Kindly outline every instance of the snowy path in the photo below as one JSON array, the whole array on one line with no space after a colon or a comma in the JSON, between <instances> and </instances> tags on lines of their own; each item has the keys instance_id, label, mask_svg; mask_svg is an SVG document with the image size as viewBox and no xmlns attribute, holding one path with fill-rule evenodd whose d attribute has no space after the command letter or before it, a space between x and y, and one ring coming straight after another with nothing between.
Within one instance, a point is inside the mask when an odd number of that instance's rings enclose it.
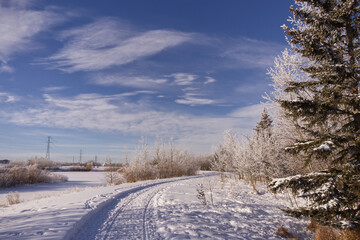
<instances>
[{"instance_id":1,"label":"snowy path","mask_svg":"<svg viewBox=\"0 0 360 240\"><path fill-rule=\"evenodd\" d=\"M157 239L160 237L156 234L156 228L151 225L153 217L148 209L153 198L165 189L177 184L180 181L190 181L188 179L199 178L199 176L194 177L187 177L179 179L173 179L162 182L150 184L149 185L137 187L123 192L110 201L105 205L95 211L90 213L77 223L73 230L68 233L65 239L74 239L78 240L87 239Z\"/></svg>"}]
</instances>

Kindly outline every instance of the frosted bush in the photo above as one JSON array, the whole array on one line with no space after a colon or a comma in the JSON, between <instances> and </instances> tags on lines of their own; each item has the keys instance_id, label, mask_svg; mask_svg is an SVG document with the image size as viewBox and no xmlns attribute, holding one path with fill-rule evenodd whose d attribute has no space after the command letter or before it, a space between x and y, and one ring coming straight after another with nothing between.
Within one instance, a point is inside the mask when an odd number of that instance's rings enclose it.
<instances>
[{"instance_id":1,"label":"frosted bush","mask_svg":"<svg viewBox=\"0 0 360 240\"><path fill-rule=\"evenodd\" d=\"M18 204L19 203L23 201L23 200L20 199L20 196L18 192L9 192L6 196L7 203L10 205Z\"/></svg>"},{"instance_id":2,"label":"frosted bush","mask_svg":"<svg viewBox=\"0 0 360 240\"><path fill-rule=\"evenodd\" d=\"M37 165L23 166L15 166L17 165L9 167L0 169L0 187L10 187L29 184L42 183L47 183L56 182L67 181L67 177L62 175L58 174L51 173L47 171L39 169Z\"/></svg>"},{"instance_id":3,"label":"frosted bush","mask_svg":"<svg viewBox=\"0 0 360 240\"><path fill-rule=\"evenodd\" d=\"M123 169L123 174L127 181L130 182L160 178L165 178L189 175L195 175L200 167L200 163L204 164L204 159L200 157L197 157L187 151L181 150L175 146L171 140L168 145L157 143L150 151L147 144L143 143L130 163Z\"/></svg>"},{"instance_id":4,"label":"frosted bush","mask_svg":"<svg viewBox=\"0 0 360 240\"><path fill-rule=\"evenodd\" d=\"M38 168L43 169L57 169L58 167L54 162L48 159L42 157L38 158L36 157L28 160L28 165L37 165Z\"/></svg>"}]
</instances>

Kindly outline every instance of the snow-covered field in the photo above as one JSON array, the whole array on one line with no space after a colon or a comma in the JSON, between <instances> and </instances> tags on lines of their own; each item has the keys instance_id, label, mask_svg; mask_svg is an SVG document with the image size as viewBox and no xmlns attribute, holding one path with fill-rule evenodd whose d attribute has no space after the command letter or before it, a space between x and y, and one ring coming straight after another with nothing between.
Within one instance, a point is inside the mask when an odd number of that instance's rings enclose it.
<instances>
[{"instance_id":1,"label":"snow-covered field","mask_svg":"<svg viewBox=\"0 0 360 240\"><path fill-rule=\"evenodd\" d=\"M41 184L10 189L0 191L0 199L5 199L6 192L16 190L25 201L21 203L0 209L0 239L153 239L283 239L274 233L281 225L304 239L311 239L311 234L306 231L306 221L302 221L285 216L279 208L289 204L285 197L280 195L275 199L273 195L262 190L260 195L254 194L251 188L242 182L229 179L222 183L218 174L209 172L192 177L186 177L140 182L115 186L103 186L104 173L94 172L66 173L69 178L68 183ZM205 197L208 204L204 205L197 196L202 184L205 192Z\"/></svg>"},{"instance_id":2,"label":"snow-covered field","mask_svg":"<svg viewBox=\"0 0 360 240\"><path fill-rule=\"evenodd\" d=\"M77 191L81 189L92 187L101 186L105 186L105 177L103 172L60 172L56 174L66 175L70 181L57 183L33 184L35 185L22 186L14 188L0 188L0 206L6 202L6 196L8 192L14 191L19 192L21 199L27 201L40 198L52 196L61 195L67 192L72 191Z\"/></svg>"}]
</instances>

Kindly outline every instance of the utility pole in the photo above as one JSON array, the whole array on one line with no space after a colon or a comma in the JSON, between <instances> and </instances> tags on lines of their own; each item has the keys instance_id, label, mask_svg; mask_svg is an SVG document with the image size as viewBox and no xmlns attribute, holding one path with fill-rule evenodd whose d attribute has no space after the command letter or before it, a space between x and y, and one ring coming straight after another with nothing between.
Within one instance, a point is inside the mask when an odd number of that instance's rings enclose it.
<instances>
[{"instance_id":1,"label":"utility pole","mask_svg":"<svg viewBox=\"0 0 360 240\"><path fill-rule=\"evenodd\" d=\"M125 159L127 164L129 164L130 160L129 162L129 151L127 145L125 148Z\"/></svg>"},{"instance_id":2,"label":"utility pole","mask_svg":"<svg viewBox=\"0 0 360 240\"><path fill-rule=\"evenodd\" d=\"M48 136L47 144L47 148L46 157L45 158L49 160L50 160L50 144L52 143L51 140L51 136Z\"/></svg>"},{"instance_id":3,"label":"utility pole","mask_svg":"<svg viewBox=\"0 0 360 240\"><path fill-rule=\"evenodd\" d=\"M80 149L79 163L81 164L82 162L82 149Z\"/></svg>"}]
</instances>

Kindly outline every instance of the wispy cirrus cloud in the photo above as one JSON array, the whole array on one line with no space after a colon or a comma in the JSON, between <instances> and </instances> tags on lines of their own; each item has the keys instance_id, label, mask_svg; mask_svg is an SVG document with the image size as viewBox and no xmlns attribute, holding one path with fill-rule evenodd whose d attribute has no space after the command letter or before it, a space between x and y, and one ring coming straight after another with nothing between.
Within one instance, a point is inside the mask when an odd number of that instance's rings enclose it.
<instances>
[{"instance_id":1,"label":"wispy cirrus cloud","mask_svg":"<svg viewBox=\"0 0 360 240\"><path fill-rule=\"evenodd\" d=\"M164 75L157 77L148 76L144 75L136 75L124 73L110 74L98 74L94 75L90 81L90 83L98 85L107 86L125 86L139 88L151 89L155 89L163 87L166 85L168 87L172 85L183 86L188 86L196 84L195 80L199 79L199 76L194 74L186 73L180 72L182 73L173 73L168 75ZM213 78L209 77L205 77L205 81L204 84L208 84L217 81Z\"/></svg>"},{"instance_id":2,"label":"wispy cirrus cloud","mask_svg":"<svg viewBox=\"0 0 360 240\"><path fill-rule=\"evenodd\" d=\"M169 80L165 78L154 78L147 76L134 76L125 74L101 74L94 76L91 81L91 83L98 85L107 86L125 86L145 89L155 89L160 87L168 82Z\"/></svg>"},{"instance_id":3,"label":"wispy cirrus cloud","mask_svg":"<svg viewBox=\"0 0 360 240\"><path fill-rule=\"evenodd\" d=\"M20 101L20 97L17 96L9 93L4 92L0 92L0 102L10 103L14 103Z\"/></svg>"},{"instance_id":4,"label":"wispy cirrus cloud","mask_svg":"<svg viewBox=\"0 0 360 240\"><path fill-rule=\"evenodd\" d=\"M91 94L80 94L73 97L62 97L46 94L43 95L43 103L26 109L15 109L11 111L2 112L2 119L17 125L61 128L70 129L85 129L103 131L117 131L132 134L144 134L148 136L164 135L173 136L183 136L195 132L204 134L212 129L220 135L225 129L242 127L247 128L251 121L248 119L242 123L240 119L244 117L242 113L251 112L251 114L245 114L250 118L254 118L254 123L263 110L257 105L241 109L228 116L214 117L195 116L195 115L179 113L174 111L159 111L154 109L150 106L141 102L133 102L128 100L127 97L146 93L151 94L154 92L148 91L137 91L127 93L111 95Z\"/></svg>"},{"instance_id":5,"label":"wispy cirrus cloud","mask_svg":"<svg viewBox=\"0 0 360 240\"><path fill-rule=\"evenodd\" d=\"M159 124L163 122L167 122L167 127L174 128L174 126L170 127L177 120L173 114L157 112L147 108L140 103L133 103L125 98L134 94L130 94L122 95L81 94L74 97L58 97L51 95L45 94L43 104L35 107L30 107L25 110L15 110L2 115L10 122L18 125L50 127L72 129L85 129L103 131L117 131L127 133L152 132L160 130Z\"/></svg>"},{"instance_id":6,"label":"wispy cirrus cloud","mask_svg":"<svg viewBox=\"0 0 360 240\"><path fill-rule=\"evenodd\" d=\"M45 92L54 92L61 91L67 89L67 87L63 86L54 86L52 87L44 87L43 90Z\"/></svg>"},{"instance_id":7,"label":"wispy cirrus cloud","mask_svg":"<svg viewBox=\"0 0 360 240\"><path fill-rule=\"evenodd\" d=\"M136 102L130 100L129 97L140 94L154 94L154 92L148 91L136 91L113 95L91 94L81 94L71 97L63 97L55 95L44 94L42 104L37 103L33 107L8 109L7 111L1 110L0 112L1 120L20 126L28 126L46 128L58 131L62 129L76 130L77 129L85 129L89 131L95 131L116 133L123 134L130 136L142 136L168 138L172 137L185 148L189 148L197 153L201 152L205 153L211 151L211 147L221 141L224 130L228 129L232 129L236 131L246 132L253 128L258 120L263 109L263 105L254 105L240 108L228 115L216 116L199 116L188 113L180 113L173 110L163 111L156 110L155 107L140 101Z\"/></svg>"},{"instance_id":8,"label":"wispy cirrus cloud","mask_svg":"<svg viewBox=\"0 0 360 240\"><path fill-rule=\"evenodd\" d=\"M206 77L206 82L205 80L204 84L208 84L216 82L216 79L212 77Z\"/></svg>"},{"instance_id":9,"label":"wispy cirrus cloud","mask_svg":"<svg viewBox=\"0 0 360 240\"><path fill-rule=\"evenodd\" d=\"M244 84L242 84L235 88L235 90L237 93L244 94L255 94L262 90L263 90L270 86L269 83L264 82L260 82L256 83L255 81L252 83L247 82Z\"/></svg>"},{"instance_id":10,"label":"wispy cirrus cloud","mask_svg":"<svg viewBox=\"0 0 360 240\"><path fill-rule=\"evenodd\" d=\"M66 17L54 11L54 9L35 10L30 8L29 3L32 1L14 1L11 0L7 1L0 1L0 66L1 72L12 72L13 70L7 63L10 57L17 52L26 51L35 47L34 38L37 34L46 30L58 23L64 21Z\"/></svg>"},{"instance_id":11,"label":"wispy cirrus cloud","mask_svg":"<svg viewBox=\"0 0 360 240\"><path fill-rule=\"evenodd\" d=\"M181 104L193 106L206 105L210 105L219 103L219 101L207 98L201 97L201 95L196 93L191 93L187 92L189 93L185 93L185 95L180 98L175 100L176 103Z\"/></svg>"},{"instance_id":12,"label":"wispy cirrus cloud","mask_svg":"<svg viewBox=\"0 0 360 240\"><path fill-rule=\"evenodd\" d=\"M192 34L168 30L153 30L140 32L135 30L128 26L123 24L119 20L112 18L103 18L92 23L75 29L65 31L60 35L61 39L65 41L65 46L56 53L48 58L42 60L40 63L49 64L51 68L58 69L69 73L79 71L89 71L102 70L114 66L118 66L133 62L133 61L156 54L168 48L176 46L192 39Z\"/></svg>"},{"instance_id":13,"label":"wispy cirrus cloud","mask_svg":"<svg viewBox=\"0 0 360 240\"><path fill-rule=\"evenodd\" d=\"M15 71L13 67L9 66L6 61L2 61L4 62L0 63L0 73L4 72L7 73L13 73Z\"/></svg>"},{"instance_id":14,"label":"wispy cirrus cloud","mask_svg":"<svg viewBox=\"0 0 360 240\"><path fill-rule=\"evenodd\" d=\"M271 105L267 104L260 104L262 103L248 106L241 108L239 108L230 113L229 116L239 118L245 118L256 119L260 119L261 114L264 108L271 107Z\"/></svg>"},{"instance_id":15,"label":"wispy cirrus cloud","mask_svg":"<svg viewBox=\"0 0 360 240\"><path fill-rule=\"evenodd\" d=\"M174 73L167 76L169 77L173 77L174 79L174 83L177 85L190 85L194 83L194 79L195 81L198 77L197 75L186 73Z\"/></svg>"},{"instance_id":16,"label":"wispy cirrus cloud","mask_svg":"<svg viewBox=\"0 0 360 240\"><path fill-rule=\"evenodd\" d=\"M262 41L253 39L245 38L240 38L240 39L229 41L231 43L224 45L228 47L222 50L221 56L227 58L232 61L226 63L229 64L229 67L244 68L263 68L265 69L273 65L275 57L281 53L285 47L284 45L276 43Z\"/></svg>"}]
</instances>

